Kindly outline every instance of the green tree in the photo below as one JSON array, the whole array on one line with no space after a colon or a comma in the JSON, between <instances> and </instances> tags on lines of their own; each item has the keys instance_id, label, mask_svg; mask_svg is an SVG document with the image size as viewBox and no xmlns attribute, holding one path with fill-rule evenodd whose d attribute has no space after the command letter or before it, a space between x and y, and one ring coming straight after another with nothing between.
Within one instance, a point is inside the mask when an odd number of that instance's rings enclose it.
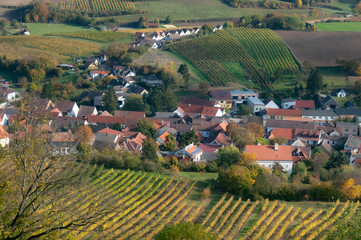
<instances>
[{"instance_id":1,"label":"green tree","mask_svg":"<svg viewBox=\"0 0 361 240\"><path fill-rule=\"evenodd\" d=\"M195 131L193 129L190 131L182 134L180 138L179 143L181 147L184 147L192 143L195 145L198 145L199 143L198 137Z\"/></svg>"},{"instance_id":2,"label":"green tree","mask_svg":"<svg viewBox=\"0 0 361 240\"><path fill-rule=\"evenodd\" d=\"M302 4L302 0L294 0L294 4L296 8L298 8L302 7L303 3Z\"/></svg>"},{"instance_id":3,"label":"green tree","mask_svg":"<svg viewBox=\"0 0 361 240\"><path fill-rule=\"evenodd\" d=\"M53 82L53 81L48 82L48 80L43 86L42 91L40 97L41 95L41 99L42 98L54 99L55 95L55 88Z\"/></svg>"},{"instance_id":4,"label":"green tree","mask_svg":"<svg viewBox=\"0 0 361 240\"><path fill-rule=\"evenodd\" d=\"M182 222L175 225L169 226L166 225L163 230L158 233L155 237L155 240L216 240L217 236L207 231L204 226L190 222Z\"/></svg>"},{"instance_id":5,"label":"green tree","mask_svg":"<svg viewBox=\"0 0 361 240\"><path fill-rule=\"evenodd\" d=\"M142 148L142 153L141 157L143 161L146 160L150 160L154 162L157 162L158 158L157 154L158 148L156 142L152 139L150 138L145 141L144 142Z\"/></svg>"},{"instance_id":6,"label":"green tree","mask_svg":"<svg viewBox=\"0 0 361 240\"><path fill-rule=\"evenodd\" d=\"M103 103L104 109L108 111L109 113L114 114L115 110L117 110L119 107L119 103L118 103L114 89L109 89L105 94L103 99Z\"/></svg>"},{"instance_id":7,"label":"green tree","mask_svg":"<svg viewBox=\"0 0 361 240\"><path fill-rule=\"evenodd\" d=\"M136 131L142 132L141 133L149 138L156 139L156 130L154 126L151 122L146 119L142 119L137 122L137 126Z\"/></svg>"},{"instance_id":8,"label":"green tree","mask_svg":"<svg viewBox=\"0 0 361 240\"><path fill-rule=\"evenodd\" d=\"M173 17L168 15L165 20L165 23L169 24L173 22Z\"/></svg>"},{"instance_id":9,"label":"green tree","mask_svg":"<svg viewBox=\"0 0 361 240\"><path fill-rule=\"evenodd\" d=\"M162 92L158 89L154 89L150 94L147 100L148 103L150 107L151 113L160 112L164 110L163 97Z\"/></svg>"},{"instance_id":10,"label":"green tree","mask_svg":"<svg viewBox=\"0 0 361 240\"><path fill-rule=\"evenodd\" d=\"M176 150L176 140L174 134L169 134L171 135L166 136L166 140L164 144L163 145L164 151L168 151L172 152Z\"/></svg>"},{"instance_id":11,"label":"green tree","mask_svg":"<svg viewBox=\"0 0 361 240\"><path fill-rule=\"evenodd\" d=\"M186 87L189 87L190 75L189 69L187 65L188 64L181 64L179 68L178 69L178 73L180 73L183 77L185 84Z\"/></svg>"},{"instance_id":12,"label":"green tree","mask_svg":"<svg viewBox=\"0 0 361 240\"><path fill-rule=\"evenodd\" d=\"M125 103L123 109L129 111L143 111L145 110L145 106L142 95L138 94L130 94L126 100L125 99Z\"/></svg>"},{"instance_id":13,"label":"green tree","mask_svg":"<svg viewBox=\"0 0 361 240\"><path fill-rule=\"evenodd\" d=\"M240 195L243 197L247 197L250 193L251 188L255 181L255 180L252 176L253 174L246 166L232 165L230 167L226 169L220 168L219 173L218 180L223 187L228 191L235 194Z\"/></svg>"},{"instance_id":14,"label":"green tree","mask_svg":"<svg viewBox=\"0 0 361 240\"><path fill-rule=\"evenodd\" d=\"M223 167L226 168L232 166L230 165L238 164L236 163L240 160L241 154L238 148L231 146L227 146L223 148L220 148L216 159L215 161L219 167Z\"/></svg>"},{"instance_id":15,"label":"green tree","mask_svg":"<svg viewBox=\"0 0 361 240\"><path fill-rule=\"evenodd\" d=\"M252 112L251 108L248 106L244 104L241 104L239 107L239 112L238 110L239 115L246 116L250 115Z\"/></svg>"},{"instance_id":16,"label":"green tree","mask_svg":"<svg viewBox=\"0 0 361 240\"><path fill-rule=\"evenodd\" d=\"M28 79L32 82L34 83L39 82L43 80L44 80L46 72L42 69L31 69L28 74Z\"/></svg>"},{"instance_id":17,"label":"green tree","mask_svg":"<svg viewBox=\"0 0 361 240\"><path fill-rule=\"evenodd\" d=\"M174 111L174 110L177 106L178 102L177 103L177 98L174 91L171 87L167 87L164 92L164 110L169 112Z\"/></svg>"},{"instance_id":18,"label":"green tree","mask_svg":"<svg viewBox=\"0 0 361 240\"><path fill-rule=\"evenodd\" d=\"M348 157L344 152L334 151L326 165L325 169L338 168L342 166L342 165L346 165L350 164L350 161Z\"/></svg>"},{"instance_id":19,"label":"green tree","mask_svg":"<svg viewBox=\"0 0 361 240\"><path fill-rule=\"evenodd\" d=\"M147 22L147 18L144 16L143 16L139 18L138 23L138 27L141 28L147 28L147 24L146 26Z\"/></svg>"},{"instance_id":20,"label":"green tree","mask_svg":"<svg viewBox=\"0 0 361 240\"><path fill-rule=\"evenodd\" d=\"M228 21L224 23L223 28L225 29L229 28L233 28L234 24L233 26L233 22L228 22Z\"/></svg>"},{"instance_id":21,"label":"green tree","mask_svg":"<svg viewBox=\"0 0 361 240\"><path fill-rule=\"evenodd\" d=\"M307 174L307 170L306 166L304 162L299 162L293 167L292 171L292 175L295 175L300 174L301 177L303 177Z\"/></svg>"},{"instance_id":22,"label":"green tree","mask_svg":"<svg viewBox=\"0 0 361 240\"><path fill-rule=\"evenodd\" d=\"M320 72L317 68L313 68L310 72L308 77L307 80L307 85L306 90L309 95L312 96L318 93L322 88L323 84L323 80L322 76Z\"/></svg>"}]
</instances>

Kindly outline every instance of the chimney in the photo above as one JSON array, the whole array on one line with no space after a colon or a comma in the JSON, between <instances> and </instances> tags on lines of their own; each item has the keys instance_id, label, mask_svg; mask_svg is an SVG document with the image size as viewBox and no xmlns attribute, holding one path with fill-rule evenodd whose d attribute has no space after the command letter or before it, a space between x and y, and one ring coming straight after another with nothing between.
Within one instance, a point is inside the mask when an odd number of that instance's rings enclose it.
<instances>
[{"instance_id":1,"label":"chimney","mask_svg":"<svg viewBox=\"0 0 361 240\"><path fill-rule=\"evenodd\" d=\"M278 151L278 143L275 143L274 148L275 151Z\"/></svg>"}]
</instances>

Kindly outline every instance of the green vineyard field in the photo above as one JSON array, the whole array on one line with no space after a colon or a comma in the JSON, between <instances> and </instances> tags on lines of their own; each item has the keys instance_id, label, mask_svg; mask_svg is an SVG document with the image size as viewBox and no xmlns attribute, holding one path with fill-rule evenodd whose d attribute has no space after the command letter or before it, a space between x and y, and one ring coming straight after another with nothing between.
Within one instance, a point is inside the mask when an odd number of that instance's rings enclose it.
<instances>
[{"instance_id":1,"label":"green vineyard field","mask_svg":"<svg viewBox=\"0 0 361 240\"><path fill-rule=\"evenodd\" d=\"M95 204L111 206L113 210L91 225L88 225L77 231L67 231L63 234L72 239L152 239L167 224L173 224L183 221L195 222L204 225L206 229L218 235L219 239L324 239L336 220L348 217L356 212L359 203L348 202L344 203L336 202L329 208L322 210L314 210L310 208L304 211L284 202L272 201L253 202L225 194L216 202L188 202L187 198L196 187L197 182L177 177L162 176L141 172L109 170L98 169L93 172L93 180L90 185L70 197L68 204L75 204L79 207L79 211L85 211L89 204L89 198Z\"/></svg>"},{"instance_id":2,"label":"green vineyard field","mask_svg":"<svg viewBox=\"0 0 361 240\"><path fill-rule=\"evenodd\" d=\"M190 39L171 44L170 49L184 56L196 67L216 86L224 86L231 82L241 83L247 86L266 89L272 87L270 79L277 69L283 70L298 69L298 66L292 54L283 42L272 30L266 29L238 28L229 30L219 31L212 34L194 39Z\"/></svg>"},{"instance_id":3,"label":"green vineyard field","mask_svg":"<svg viewBox=\"0 0 361 240\"><path fill-rule=\"evenodd\" d=\"M135 9L134 4L129 0L67 0L69 1L64 1L59 3L60 8L64 10L81 11L91 12L92 11L103 11L120 10Z\"/></svg>"}]
</instances>

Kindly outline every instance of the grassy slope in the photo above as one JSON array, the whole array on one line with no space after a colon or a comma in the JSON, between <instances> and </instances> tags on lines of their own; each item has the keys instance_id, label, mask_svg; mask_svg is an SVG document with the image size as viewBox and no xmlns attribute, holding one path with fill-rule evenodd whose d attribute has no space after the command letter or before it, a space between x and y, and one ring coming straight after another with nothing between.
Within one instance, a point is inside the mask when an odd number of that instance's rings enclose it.
<instances>
[{"instance_id":1,"label":"grassy slope","mask_svg":"<svg viewBox=\"0 0 361 240\"><path fill-rule=\"evenodd\" d=\"M69 32L88 31L93 31L87 27L71 25L67 24L56 24L36 23L27 23L28 28L31 32L31 35L45 35L55 33ZM92 30L95 31L97 30Z\"/></svg>"},{"instance_id":2,"label":"grassy slope","mask_svg":"<svg viewBox=\"0 0 361 240\"><path fill-rule=\"evenodd\" d=\"M239 17L245 15L275 13L275 12L292 13L299 13L306 14L310 11L307 9L296 9L292 10L286 9L279 10L251 8L232 8L218 0L181 0L183 1L175 0L165 0L161 1L143 1L133 3L137 9L148 11L143 15L152 21L156 16L164 20L168 15L172 16L174 20L204 19L211 18L220 18ZM127 15L117 17L123 22L137 21L139 19L140 15ZM336 12L331 10L323 10L329 14Z\"/></svg>"},{"instance_id":3,"label":"grassy slope","mask_svg":"<svg viewBox=\"0 0 361 240\"><path fill-rule=\"evenodd\" d=\"M361 22L331 22L329 23L318 23L316 24L318 32L319 31L353 31L360 32L361 30Z\"/></svg>"}]
</instances>

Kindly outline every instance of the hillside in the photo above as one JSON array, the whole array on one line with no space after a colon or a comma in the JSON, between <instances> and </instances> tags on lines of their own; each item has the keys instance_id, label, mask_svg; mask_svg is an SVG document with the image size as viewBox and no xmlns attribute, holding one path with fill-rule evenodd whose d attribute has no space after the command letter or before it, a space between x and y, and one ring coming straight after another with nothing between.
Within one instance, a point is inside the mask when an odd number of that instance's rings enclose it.
<instances>
[{"instance_id":1,"label":"hillside","mask_svg":"<svg viewBox=\"0 0 361 240\"><path fill-rule=\"evenodd\" d=\"M268 29L259 29L238 28L227 31L219 31L206 36L188 40L181 41L170 45L170 49L175 52L180 54L195 66L216 86L225 86L230 82L238 82L250 87L261 88L271 88L271 77L277 69L283 70L296 69L298 68L296 61L286 46L278 36L272 31Z\"/></svg>"},{"instance_id":2,"label":"hillside","mask_svg":"<svg viewBox=\"0 0 361 240\"><path fill-rule=\"evenodd\" d=\"M112 239L116 238L125 239L150 239L161 230L165 224L171 224L183 221L197 222L205 226L207 230L218 234L221 239L276 239L298 239L307 237L311 239L317 236L326 237L328 231L336 219L346 217L345 212L350 211L348 217L356 211L358 203L335 203L326 205L322 208L307 208L305 203L303 209L290 203L274 201L259 201L253 202L226 194L219 199L211 197L212 201L200 202L200 194L195 192L198 185L196 181L185 178L173 177L149 173L129 171L103 170L99 168L93 172L93 180L89 186L74 194L69 204L77 204L80 210L87 208L88 198L97 199L98 204L108 204L111 209L110 213L92 225L84 227L81 231L65 232L67 236L76 239ZM203 189L197 189L199 192Z\"/></svg>"}]
</instances>

